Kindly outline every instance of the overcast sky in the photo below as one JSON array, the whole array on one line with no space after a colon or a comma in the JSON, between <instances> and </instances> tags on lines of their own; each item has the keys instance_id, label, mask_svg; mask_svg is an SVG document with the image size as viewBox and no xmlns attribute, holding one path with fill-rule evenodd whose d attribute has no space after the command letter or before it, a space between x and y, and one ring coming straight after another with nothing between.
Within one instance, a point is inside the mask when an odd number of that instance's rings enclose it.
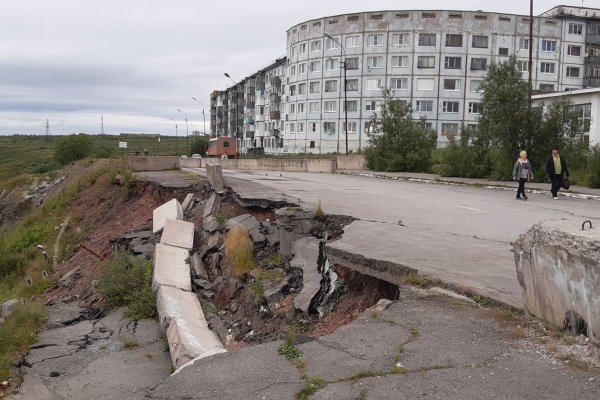
<instances>
[{"instance_id":1,"label":"overcast sky","mask_svg":"<svg viewBox=\"0 0 600 400\"><path fill-rule=\"evenodd\" d=\"M236 81L285 54L286 29L308 19L351 12L398 9L447 9L480 10L524 14L529 14L529 2L525 0L404 0L337 0L265 1L140 0L1 0L0 6L0 134L45 134L45 121L49 120L51 134L65 134L77 132L99 133L102 114L106 133L136 132L174 134L174 124L168 117L178 120L179 134L185 133L184 115L176 110L181 109L190 119L189 131L203 129L202 107L192 96L208 107L210 92L215 89L223 89L232 83L223 74L227 71ZM560 0L535 0L534 12L538 14L559 4ZM585 6L600 8L600 0L585 0ZM574 0L566 4L581 5L580 0ZM208 130L210 116L207 108L206 117Z\"/></svg>"}]
</instances>

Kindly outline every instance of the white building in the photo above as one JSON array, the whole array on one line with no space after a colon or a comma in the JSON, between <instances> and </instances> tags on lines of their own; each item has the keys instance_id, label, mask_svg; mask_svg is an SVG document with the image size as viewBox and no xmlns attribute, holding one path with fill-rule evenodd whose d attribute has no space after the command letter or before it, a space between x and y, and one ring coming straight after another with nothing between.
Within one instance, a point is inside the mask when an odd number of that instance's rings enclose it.
<instances>
[{"instance_id":1,"label":"white building","mask_svg":"<svg viewBox=\"0 0 600 400\"><path fill-rule=\"evenodd\" d=\"M344 151L346 132L344 124L347 109L349 148L357 151L367 145L371 119L380 107L384 88L391 89L393 96L411 105L416 118L425 118L429 127L439 133L439 143L445 143L447 135L459 133L461 124L476 130L479 114L480 84L490 63L506 60L512 53L516 56L524 79L528 78L530 45L533 50L533 85L537 92L560 92L600 86L600 10L577 7L558 6L533 20L533 43L529 38L529 16L481 12L440 10L368 12L321 18L300 23L287 31L287 57L266 68L272 71L282 65L279 112L280 121L275 129L260 129L256 124L254 133L242 137L238 133L239 143L245 147L264 146L266 153L327 153ZM255 109L243 111L254 115L256 121L271 115L272 102L259 109L259 98L268 101L272 92L256 89ZM233 134L216 129L215 134ZM246 80L257 79L255 73ZM346 88L344 92L344 74L346 74ZM230 88L224 94L236 89Z\"/></svg>"},{"instance_id":2,"label":"white building","mask_svg":"<svg viewBox=\"0 0 600 400\"><path fill-rule=\"evenodd\" d=\"M532 97L534 105L549 102L561 98L566 98L572 102L573 111L577 113L580 119L581 134L583 141L593 146L600 144L600 88L594 88L592 89L585 89L538 95Z\"/></svg>"}]
</instances>

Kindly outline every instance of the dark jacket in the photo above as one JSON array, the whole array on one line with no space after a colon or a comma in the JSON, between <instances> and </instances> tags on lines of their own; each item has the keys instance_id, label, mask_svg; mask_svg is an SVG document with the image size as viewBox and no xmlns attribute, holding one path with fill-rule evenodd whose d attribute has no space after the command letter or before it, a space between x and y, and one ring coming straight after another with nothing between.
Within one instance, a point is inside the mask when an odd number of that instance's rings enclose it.
<instances>
[{"instance_id":1,"label":"dark jacket","mask_svg":"<svg viewBox=\"0 0 600 400\"><path fill-rule=\"evenodd\" d=\"M551 178L555 176L555 169L553 157L554 156L550 155L547 160L546 165L546 169L549 177ZM563 156L558 156L560 157L561 169L561 175L564 175L569 176L569 172L567 167L566 162Z\"/></svg>"}]
</instances>

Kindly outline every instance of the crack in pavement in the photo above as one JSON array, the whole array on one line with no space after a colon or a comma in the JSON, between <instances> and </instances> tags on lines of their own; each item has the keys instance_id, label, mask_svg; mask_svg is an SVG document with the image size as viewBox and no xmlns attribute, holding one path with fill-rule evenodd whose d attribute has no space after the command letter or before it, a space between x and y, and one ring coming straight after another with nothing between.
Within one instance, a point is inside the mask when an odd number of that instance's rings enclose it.
<instances>
[{"instance_id":1,"label":"crack in pavement","mask_svg":"<svg viewBox=\"0 0 600 400\"><path fill-rule=\"evenodd\" d=\"M329 342L324 340L318 339L314 341L314 342L318 343L327 348L346 354L351 357L362 361L366 360L366 357L356 355L345 349L339 343L335 342Z\"/></svg>"}]
</instances>

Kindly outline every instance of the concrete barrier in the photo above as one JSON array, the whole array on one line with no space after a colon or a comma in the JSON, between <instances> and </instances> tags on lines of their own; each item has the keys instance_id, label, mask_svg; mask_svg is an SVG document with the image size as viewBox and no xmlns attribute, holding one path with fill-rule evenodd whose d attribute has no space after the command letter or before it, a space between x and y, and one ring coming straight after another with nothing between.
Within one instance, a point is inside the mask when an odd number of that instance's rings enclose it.
<instances>
[{"instance_id":1,"label":"concrete barrier","mask_svg":"<svg viewBox=\"0 0 600 400\"><path fill-rule=\"evenodd\" d=\"M174 287L186 291L191 291L191 277L189 260L189 251L185 249L158 243L155 249L153 278L152 287L156 291L163 285Z\"/></svg>"},{"instance_id":2,"label":"concrete barrier","mask_svg":"<svg viewBox=\"0 0 600 400\"><path fill-rule=\"evenodd\" d=\"M160 243L172 246L183 248L188 250L192 250L194 241L194 229L195 227L193 223L172 219L166 219Z\"/></svg>"},{"instance_id":3,"label":"concrete barrier","mask_svg":"<svg viewBox=\"0 0 600 400\"><path fill-rule=\"evenodd\" d=\"M157 171L175 169L179 169L179 157L173 156L129 156L129 166L131 170L136 171Z\"/></svg>"},{"instance_id":4,"label":"concrete barrier","mask_svg":"<svg viewBox=\"0 0 600 400\"><path fill-rule=\"evenodd\" d=\"M182 168L200 168L202 165L202 159L194 158L179 158L179 167Z\"/></svg>"},{"instance_id":5,"label":"concrete barrier","mask_svg":"<svg viewBox=\"0 0 600 400\"><path fill-rule=\"evenodd\" d=\"M514 251L517 274L522 290L525 308L531 314L558 328L585 334L597 342L600 338L600 228L582 230L581 224L562 220L554 220L536 224L525 234L520 236L514 244Z\"/></svg>"},{"instance_id":6,"label":"concrete barrier","mask_svg":"<svg viewBox=\"0 0 600 400\"><path fill-rule=\"evenodd\" d=\"M183 210L181 205L177 199L173 199L153 210L153 233L160 232L164 227L167 219L183 220Z\"/></svg>"},{"instance_id":7,"label":"concrete barrier","mask_svg":"<svg viewBox=\"0 0 600 400\"><path fill-rule=\"evenodd\" d=\"M337 171L350 170L366 170L367 166L366 157L363 155L345 155L343 156L338 156L336 161L337 165Z\"/></svg>"},{"instance_id":8,"label":"concrete barrier","mask_svg":"<svg viewBox=\"0 0 600 400\"><path fill-rule=\"evenodd\" d=\"M202 308L195 293L181 290L173 287L166 286L162 286L158 289L157 296L157 308L159 319L159 323L163 331L167 330L173 318L198 320L201 325L208 327Z\"/></svg>"},{"instance_id":9,"label":"concrete barrier","mask_svg":"<svg viewBox=\"0 0 600 400\"><path fill-rule=\"evenodd\" d=\"M5 318L11 315L17 307L17 306L21 304L20 300L15 299L11 299L13 300L9 300L4 303L0 305L0 318Z\"/></svg>"},{"instance_id":10,"label":"concrete barrier","mask_svg":"<svg viewBox=\"0 0 600 400\"><path fill-rule=\"evenodd\" d=\"M224 191L225 185L222 172L222 165L218 164L207 164L206 169L207 174L207 178L213 190L218 193L222 193Z\"/></svg>"},{"instance_id":11,"label":"concrete barrier","mask_svg":"<svg viewBox=\"0 0 600 400\"><path fill-rule=\"evenodd\" d=\"M216 354L226 352L218 338L204 323L197 319L174 317L171 321L167 333L167 338L172 361L176 370L188 363Z\"/></svg>"},{"instance_id":12,"label":"concrete barrier","mask_svg":"<svg viewBox=\"0 0 600 400\"><path fill-rule=\"evenodd\" d=\"M206 167L210 165L221 165L222 169L265 171L296 172L331 173L335 173L337 168L336 165L336 160L328 159L293 159L271 158L264 158L262 159L203 159L202 166Z\"/></svg>"}]
</instances>

